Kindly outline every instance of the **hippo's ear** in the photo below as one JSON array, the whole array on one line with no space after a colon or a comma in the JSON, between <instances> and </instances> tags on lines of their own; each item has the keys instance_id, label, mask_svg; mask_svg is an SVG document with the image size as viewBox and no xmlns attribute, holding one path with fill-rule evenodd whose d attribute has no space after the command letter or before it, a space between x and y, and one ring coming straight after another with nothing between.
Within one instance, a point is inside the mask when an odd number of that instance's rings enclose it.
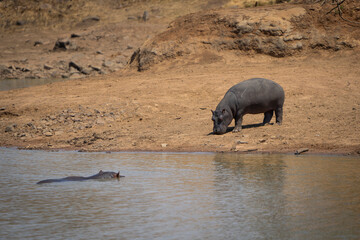
<instances>
[{"instance_id":1,"label":"hippo's ear","mask_svg":"<svg viewBox=\"0 0 360 240\"><path fill-rule=\"evenodd\" d=\"M212 110L211 109L212 115L214 115L214 111Z\"/></svg>"},{"instance_id":2,"label":"hippo's ear","mask_svg":"<svg viewBox=\"0 0 360 240\"><path fill-rule=\"evenodd\" d=\"M102 174L104 172L101 170L100 169L99 174Z\"/></svg>"},{"instance_id":3,"label":"hippo's ear","mask_svg":"<svg viewBox=\"0 0 360 240\"><path fill-rule=\"evenodd\" d=\"M116 175L117 178L120 178L120 170Z\"/></svg>"}]
</instances>

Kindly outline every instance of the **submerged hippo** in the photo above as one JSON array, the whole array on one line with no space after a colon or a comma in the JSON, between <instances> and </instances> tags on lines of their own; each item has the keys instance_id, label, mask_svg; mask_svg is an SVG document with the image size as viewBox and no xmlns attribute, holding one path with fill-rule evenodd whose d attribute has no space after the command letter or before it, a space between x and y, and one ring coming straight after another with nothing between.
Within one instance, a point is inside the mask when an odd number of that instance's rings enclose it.
<instances>
[{"instance_id":1,"label":"submerged hippo","mask_svg":"<svg viewBox=\"0 0 360 240\"><path fill-rule=\"evenodd\" d=\"M217 106L215 111L212 111L212 121L214 122L213 133L216 134L222 134L226 133L227 127L232 121L232 119L235 119L235 127L232 132L237 132L241 130L242 126L242 119L245 114L253 114L264 113L264 117L263 124L269 123L273 115L273 111L275 111L276 121L281 126L283 115L283 107L285 96L283 88L278 84L270 80L261 78L254 78L239 83L230 88L226 93L224 97Z\"/></svg>"},{"instance_id":2,"label":"submerged hippo","mask_svg":"<svg viewBox=\"0 0 360 240\"><path fill-rule=\"evenodd\" d=\"M120 175L120 172L116 173L117 172L105 172L101 170L96 174L92 176L87 177L77 176L73 176L57 179L48 179L40 181L36 184L51 183L55 182L74 181L81 181L93 179L111 179L115 178L119 179L121 177L125 177Z\"/></svg>"}]
</instances>

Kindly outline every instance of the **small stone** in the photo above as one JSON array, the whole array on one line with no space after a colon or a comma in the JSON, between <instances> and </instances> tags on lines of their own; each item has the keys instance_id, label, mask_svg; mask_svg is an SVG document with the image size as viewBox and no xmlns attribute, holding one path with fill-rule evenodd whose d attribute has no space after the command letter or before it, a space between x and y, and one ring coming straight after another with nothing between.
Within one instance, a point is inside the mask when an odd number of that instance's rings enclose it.
<instances>
[{"instance_id":1,"label":"small stone","mask_svg":"<svg viewBox=\"0 0 360 240\"><path fill-rule=\"evenodd\" d=\"M20 133L18 136L22 138L27 136L26 133Z\"/></svg>"},{"instance_id":2,"label":"small stone","mask_svg":"<svg viewBox=\"0 0 360 240\"><path fill-rule=\"evenodd\" d=\"M101 66L95 65L90 65L90 69L91 68L96 71L101 72Z\"/></svg>"},{"instance_id":3,"label":"small stone","mask_svg":"<svg viewBox=\"0 0 360 240\"><path fill-rule=\"evenodd\" d=\"M84 77L83 74L82 74L78 72L74 72L76 73L72 73L69 78L72 79L78 79Z\"/></svg>"},{"instance_id":4,"label":"small stone","mask_svg":"<svg viewBox=\"0 0 360 240\"><path fill-rule=\"evenodd\" d=\"M53 49L54 51L57 50L77 50L78 48L75 43L66 38L64 39L58 39L55 44Z\"/></svg>"},{"instance_id":5,"label":"small stone","mask_svg":"<svg viewBox=\"0 0 360 240\"><path fill-rule=\"evenodd\" d=\"M17 126L16 124L12 124L7 126L6 125L5 132L13 132Z\"/></svg>"},{"instance_id":6,"label":"small stone","mask_svg":"<svg viewBox=\"0 0 360 240\"><path fill-rule=\"evenodd\" d=\"M26 21L24 20L17 20L15 24L18 26L21 26L26 24Z\"/></svg>"},{"instance_id":7,"label":"small stone","mask_svg":"<svg viewBox=\"0 0 360 240\"><path fill-rule=\"evenodd\" d=\"M36 128L33 123L30 122L25 125L29 127L32 129L36 129Z\"/></svg>"},{"instance_id":8,"label":"small stone","mask_svg":"<svg viewBox=\"0 0 360 240\"><path fill-rule=\"evenodd\" d=\"M70 61L68 65L70 69L73 68L80 72L83 70L83 67L79 64L73 61Z\"/></svg>"},{"instance_id":9,"label":"small stone","mask_svg":"<svg viewBox=\"0 0 360 240\"><path fill-rule=\"evenodd\" d=\"M2 74L6 75L4 74L11 74L12 70L12 69L4 65L0 65L0 75Z\"/></svg>"},{"instance_id":10,"label":"small stone","mask_svg":"<svg viewBox=\"0 0 360 240\"><path fill-rule=\"evenodd\" d=\"M35 41L34 44L34 46L43 45L43 42L41 41Z\"/></svg>"},{"instance_id":11,"label":"small stone","mask_svg":"<svg viewBox=\"0 0 360 240\"><path fill-rule=\"evenodd\" d=\"M49 65L45 64L44 63L44 68L45 70L49 70L53 69L53 67Z\"/></svg>"},{"instance_id":12,"label":"small stone","mask_svg":"<svg viewBox=\"0 0 360 240\"><path fill-rule=\"evenodd\" d=\"M169 145L166 143L162 143L161 146L163 148L165 148Z\"/></svg>"},{"instance_id":13,"label":"small stone","mask_svg":"<svg viewBox=\"0 0 360 240\"><path fill-rule=\"evenodd\" d=\"M72 33L70 37L72 38L76 38L81 37L81 35L74 33Z\"/></svg>"},{"instance_id":14,"label":"small stone","mask_svg":"<svg viewBox=\"0 0 360 240\"><path fill-rule=\"evenodd\" d=\"M53 136L53 134L49 131L47 132L46 132L43 134L47 137Z\"/></svg>"},{"instance_id":15,"label":"small stone","mask_svg":"<svg viewBox=\"0 0 360 240\"><path fill-rule=\"evenodd\" d=\"M147 11L144 11L143 16L144 17L142 17L144 22L145 22L149 19L149 15Z\"/></svg>"},{"instance_id":16,"label":"small stone","mask_svg":"<svg viewBox=\"0 0 360 240\"><path fill-rule=\"evenodd\" d=\"M235 143L238 144L248 144L248 142L239 140L236 140Z\"/></svg>"}]
</instances>

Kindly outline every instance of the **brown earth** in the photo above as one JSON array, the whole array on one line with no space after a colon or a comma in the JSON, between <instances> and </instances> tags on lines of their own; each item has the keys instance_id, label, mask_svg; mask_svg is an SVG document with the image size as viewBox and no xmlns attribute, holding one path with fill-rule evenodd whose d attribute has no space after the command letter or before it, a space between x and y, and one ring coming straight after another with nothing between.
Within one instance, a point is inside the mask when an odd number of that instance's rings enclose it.
<instances>
[{"instance_id":1,"label":"brown earth","mask_svg":"<svg viewBox=\"0 0 360 240\"><path fill-rule=\"evenodd\" d=\"M68 16L65 27L52 18L51 28L42 21L16 25L16 20L8 21L8 27L4 25L0 39L2 75L13 78L32 77L66 77L75 79L34 87L1 92L0 103L0 145L34 149L72 149L92 151L194 151L279 152L292 153L301 148L308 148L311 153L360 153L360 28L341 20L336 13L326 14L332 6L284 4L243 9L231 7L214 10L209 9L218 6L210 1L191 1L186 5L162 5L162 1L141 1L128 6L121 6L117 9L95 13L100 20L86 20L89 14ZM260 126L263 115L245 115L242 132L212 135L211 109L215 108L229 87L241 81L253 77L262 77L271 79L282 85L285 91L284 121L281 126L274 125ZM360 14L356 1L348 1L343 16L358 22ZM53 51L56 40L67 36L75 47ZM143 11L148 11L149 18L143 21ZM70 38L71 33L75 33L81 37ZM42 45L33 46L41 38ZM206 8L210 10L197 11Z\"/></svg>"}]
</instances>

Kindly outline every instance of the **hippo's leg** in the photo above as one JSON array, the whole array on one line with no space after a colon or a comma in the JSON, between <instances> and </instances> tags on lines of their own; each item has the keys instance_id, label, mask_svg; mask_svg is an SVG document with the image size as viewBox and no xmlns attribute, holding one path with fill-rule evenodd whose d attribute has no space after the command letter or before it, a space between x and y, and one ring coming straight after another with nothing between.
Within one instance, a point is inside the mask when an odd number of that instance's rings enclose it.
<instances>
[{"instance_id":1,"label":"hippo's leg","mask_svg":"<svg viewBox=\"0 0 360 240\"><path fill-rule=\"evenodd\" d=\"M276 121L277 124L280 125L282 124L283 114L283 107L281 106L279 107L278 107L275 109Z\"/></svg>"},{"instance_id":2,"label":"hippo's leg","mask_svg":"<svg viewBox=\"0 0 360 240\"><path fill-rule=\"evenodd\" d=\"M263 125L268 124L271 120L273 116L273 110L272 110L265 112L264 115Z\"/></svg>"},{"instance_id":3,"label":"hippo's leg","mask_svg":"<svg viewBox=\"0 0 360 240\"><path fill-rule=\"evenodd\" d=\"M241 131L242 127L242 125L243 115L240 114L236 116L235 119L235 126L232 132L234 133L239 132Z\"/></svg>"}]
</instances>

